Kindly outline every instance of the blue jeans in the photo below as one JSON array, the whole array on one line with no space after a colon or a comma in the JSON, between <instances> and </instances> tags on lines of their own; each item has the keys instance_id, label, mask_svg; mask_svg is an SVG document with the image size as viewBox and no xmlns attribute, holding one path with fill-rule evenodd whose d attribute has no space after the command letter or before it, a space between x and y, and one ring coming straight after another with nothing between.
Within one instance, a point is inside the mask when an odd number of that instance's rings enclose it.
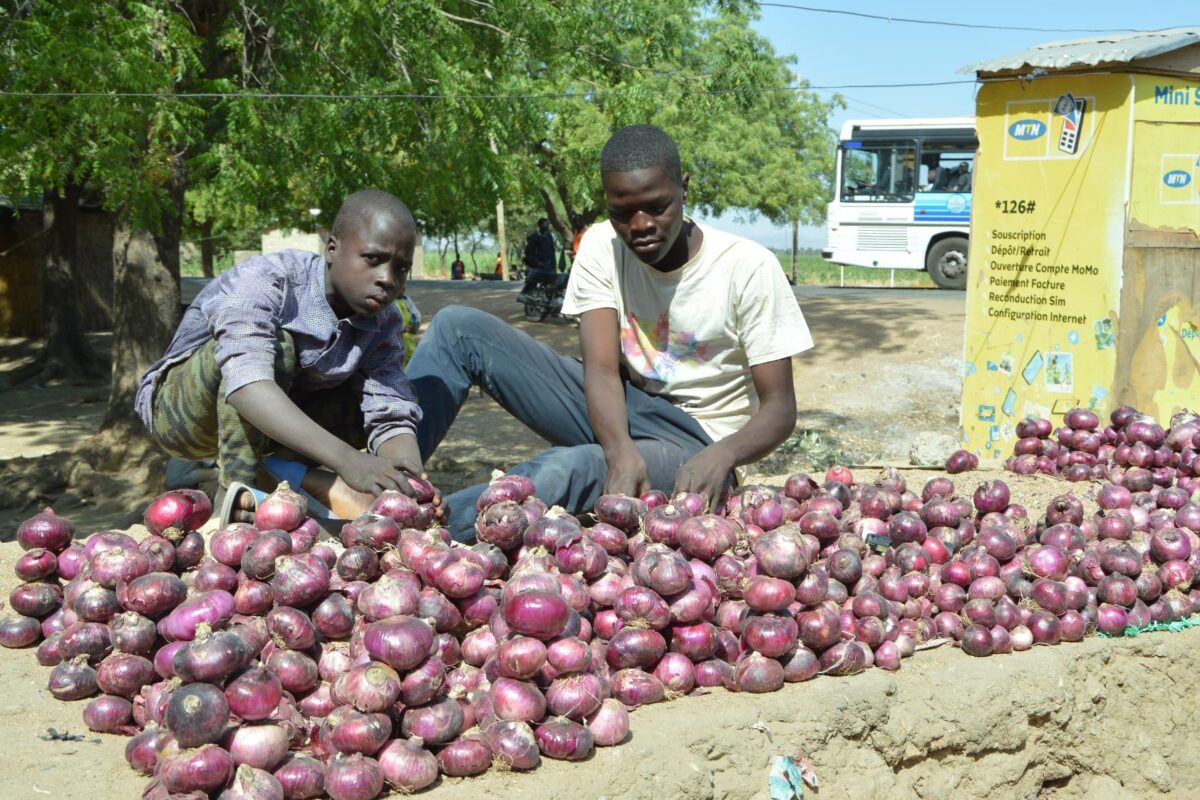
<instances>
[{"instance_id":1,"label":"blue jeans","mask_svg":"<svg viewBox=\"0 0 1200 800\"><path fill-rule=\"evenodd\" d=\"M473 385L477 385L517 419L554 446L530 460L511 467L507 472L529 477L535 485L536 495L549 506L558 505L575 514L588 510L602 493L608 466L588 420L581 362L563 355L490 314L469 307L449 306L436 313L406 369L424 416L417 433L422 459L427 460L444 438ZM679 468L712 441L695 419L666 400L646 393L626 382L625 393L630 435L645 460L653 488L671 491ZM456 541L469 541L474 538L475 502L487 484L479 484L447 495L448 526Z\"/></svg>"}]
</instances>

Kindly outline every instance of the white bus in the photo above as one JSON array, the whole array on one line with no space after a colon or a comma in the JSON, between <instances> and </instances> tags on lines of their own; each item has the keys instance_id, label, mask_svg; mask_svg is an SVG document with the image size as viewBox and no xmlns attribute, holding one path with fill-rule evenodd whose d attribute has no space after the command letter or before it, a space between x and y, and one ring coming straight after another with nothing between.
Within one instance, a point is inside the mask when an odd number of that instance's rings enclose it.
<instances>
[{"instance_id":1,"label":"white bus","mask_svg":"<svg viewBox=\"0 0 1200 800\"><path fill-rule=\"evenodd\" d=\"M852 120L842 126L837 153L835 184L836 196L828 206L826 247L821 253L826 260L839 264L890 269L927 270L937 286L949 289L965 289L972 185L977 140L974 117Z\"/></svg>"}]
</instances>

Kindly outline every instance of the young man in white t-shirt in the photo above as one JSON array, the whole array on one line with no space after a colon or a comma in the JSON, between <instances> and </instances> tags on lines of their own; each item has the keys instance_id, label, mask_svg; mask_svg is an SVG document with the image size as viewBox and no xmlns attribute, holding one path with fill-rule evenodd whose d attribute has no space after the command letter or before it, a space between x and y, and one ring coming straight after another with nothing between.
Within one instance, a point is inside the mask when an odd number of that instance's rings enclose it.
<instances>
[{"instance_id":1,"label":"young man in white t-shirt","mask_svg":"<svg viewBox=\"0 0 1200 800\"><path fill-rule=\"evenodd\" d=\"M417 438L426 461L450 426L471 385L479 385L525 424L556 446L509 470L533 479L539 498L574 512L586 511L601 493L639 494L650 489L701 492L715 504L736 467L764 458L792 433L796 417L791 357L813 346L807 325L776 258L756 243L694 223L683 214L688 178L682 173L677 146L665 132L646 124L620 129L601 153L601 174L610 221L593 226L584 236L572 270L562 312L580 317L582 365L482 311L451 306L437 313L407 369L424 414ZM481 484L445 497L450 529L457 539L470 538Z\"/></svg>"}]
</instances>

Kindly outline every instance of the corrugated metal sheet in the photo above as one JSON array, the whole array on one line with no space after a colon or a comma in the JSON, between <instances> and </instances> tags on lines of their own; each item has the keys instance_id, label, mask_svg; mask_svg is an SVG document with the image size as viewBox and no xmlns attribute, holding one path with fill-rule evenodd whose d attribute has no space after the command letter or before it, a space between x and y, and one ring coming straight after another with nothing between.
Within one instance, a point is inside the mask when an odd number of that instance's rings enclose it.
<instances>
[{"instance_id":1,"label":"corrugated metal sheet","mask_svg":"<svg viewBox=\"0 0 1200 800\"><path fill-rule=\"evenodd\" d=\"M960 75L1018 69L1024 67L1061 69L1076 66L1086 66L1115 62L1128 62L1160 55L1192 45L1200 44L1200 27L1183 27L1162 30L1050 42L1009 55L967 65L959 70Z\"/></svg>"}]
</instances>

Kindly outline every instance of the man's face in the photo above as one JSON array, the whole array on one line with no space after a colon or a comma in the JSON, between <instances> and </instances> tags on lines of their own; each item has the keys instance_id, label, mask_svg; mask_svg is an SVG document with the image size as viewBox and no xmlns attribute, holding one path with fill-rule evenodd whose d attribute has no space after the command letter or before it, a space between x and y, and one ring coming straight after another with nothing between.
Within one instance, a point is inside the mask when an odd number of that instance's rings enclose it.
<instances>
[{"instance_id":1,"label":"man's face","mask_svg":"<svg viewBox=\"0 0 1200 800\"><path fill-rule=\"evenodd\" d=\"M348 226L340 239L331 235L326 252L328 273L326 293L336 314L341 318L355 314L373 316L394 302L403 292L412 264L416 234L414 227L385 213L368 212L355 223Z\"/></svg>"},{"instance_id":2,"label":"man's face","mask_svg":"<svg viewBox=\"0 0 1200 800\"><path fill-rule=\"evenodd\" d=\"M660 262L676 242L683 227L683 203L688 179L685 175L681 185L672 180L663 167L655 166L632 171L607 173L601 177L606 197L608 216L618 235L643 263L652 266Z\"/></svg>"},{"instance_id":3,"label":"man's face","mask_svg":"<svg viewBox=\"0 0 1200 800\"><path fill-rule=\"evenodd\" d=\"M548 221L543 219L538 221L537 226L540 233L547 233L549 230L549 225Z\"/></svg>"}]
</instances>

